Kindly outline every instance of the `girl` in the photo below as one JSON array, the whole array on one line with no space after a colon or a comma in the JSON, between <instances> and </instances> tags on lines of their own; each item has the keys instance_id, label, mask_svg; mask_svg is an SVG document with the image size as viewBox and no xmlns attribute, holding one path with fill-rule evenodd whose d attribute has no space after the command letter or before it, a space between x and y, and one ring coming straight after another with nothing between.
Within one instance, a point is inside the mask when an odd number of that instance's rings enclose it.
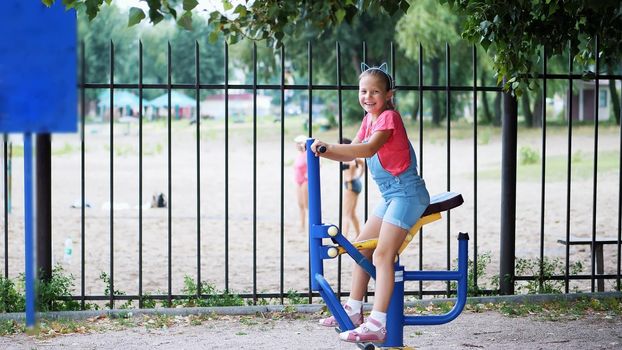
<instances>
[{"instance_id":1,"label":"girl","mask_svg":"<svg viewBox=\"0 0 622 350\"><path fill-rule=\"evenodd\" d=\"M418 176L416 156L407 136L400 114L393 107L393 80L387 71L386 63L378 67L372 67L362 64L359 79L359 102L366 113L359 130L351 144L328 144L316 139L310 149L318 156L322 156L333 160L345 162L361 157L365 157L371 174L381 193L383 200L378 204L356 240L379 239L375 251L369 250L362 251L363 255L372 259L376 269L376 282L374 302L369 318L363 324L362 303L370 277L360 266L356 265L353 271L351 294L344 307L346 312L357 328L340 333L340 339L350 342L384 342L386 335L386 313L394 285L394 258L408 231L416 222L429 204L429 195L422 178ZM337 324L333 316L319 321L321 325L333 327ZM322 146L326 148L324 154L319 151Z\"/></svg>"}]
</instances>

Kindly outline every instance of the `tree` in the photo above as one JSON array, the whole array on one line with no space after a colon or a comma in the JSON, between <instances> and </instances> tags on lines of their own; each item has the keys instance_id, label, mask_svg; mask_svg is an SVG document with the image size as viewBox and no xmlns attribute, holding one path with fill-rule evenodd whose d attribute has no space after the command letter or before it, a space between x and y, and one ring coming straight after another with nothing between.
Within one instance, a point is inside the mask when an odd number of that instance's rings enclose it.
<instances>
[{"instance_id":1,"label":"tree","mask_svg":"<svg viewBox=\"0 0 622 350\"><path fill-rule=\"evenodd\" d=\"M547 47L547 58L561 54L569 48L578 63L586 65L593 64L597 54L607 66L619 61L622 50L622 8L618 0L587 1L581 0L547 1L515 1L509 2L502 0L440 0L449 4L451 8L465 16L463 36L473 42L480 43L485 50L494 52L493 61L498 83L507 76L504 88L520 93L534 83L538 68L533 59L534 55L541 58L541 47ZM595 53L596 37L599 37L599 52Z\"/></svg>"},{"instance_id":2,"label":"tree","mask_svg":"<svg viewBox=\"0 0 622 350\"><path fill-rule=\"evenodd\" d=\"M465 17L463 36L488 51L494 51L493 62L498 84L506 77L505 89L519 94L535 82L534 76L538 71L531 58L539 55L540 47L546 46L548 56L558 55L568 46L578 63L591 64L597 55L602 59L603 67L612 67L622 54L622 9L618 0L586 1L582 0L538 1L523 0L508 2L504 0L438 0L442 3L448 3L451 9ZM244 37L256 40L266 40L275 47L280 47L286 34L313 30L320 34L343 23L351 23L355 17L363 13L383 11L391 14L408 11L410 5L408 0L394 0L390 1L372 0L291 1L269 0L238 5L234 7L230 0L222 0L223 12L211 11L209 23L215 26L209 37L216 41L220 32L231 43ZM184 28L192 28L192 13L198 5L197 0L147 0L149 20L155 25L165 18L173 18ZM86 13L90 19L95 18L104 2L110 4L113 0L62 0L67 8L75 8ZM148 17L142 9L132 7L128 21L130 25L139 23ZM600 39L599 52L595 52L596 37ZM57 0L40 0L49 6Z\"/></svg>"},{"instance_id":3,"label":"tree","mask_svg":"<svg viewBox=\"0 0 622 350\"><path fill-rule=\"evenodd\" d=\"M288 1L276 0L269 0L233 5L230 0L222 0L222 10L210 10L210 23L217 24L212 33L213 41L217 38L218 32L222 32L232 44L243 38L248 38L254 40L268 40L275 47L280 47L285 34L310 30L322 34L325 30L339 25L344 22L351 23L357 14L367 12L386 12L392 15L398 12L405 12L409 6L409 2L405 0L384 1L380 0L366 0L362 1L348 0L315 1L297 0ZM134 7L130 9L128 24L133 25L137 24L149 17L150 22L155 25L167 18L173 18L179 26L189 29L193 29L193 12L199 5L198 0L146 0L149 8L147 15L141 8ZM103 4L111 4L113 0L62 0L67 9L73 8L80 12L86 13L91 20L97 16ZM57 0L40 0L47 6L54 4Z\"/></svg>"},{"instance_id":4,"label":"tree","mask_svg":"<svg viewBox=\"0 0 622 350\"><path fill-rule=\"evenodd\" d=\"M460 40L459 29L460 18L449 11L446 6L442 6L435 0L420 0L415 3L407 14L398 21L396 38L408 57L412 60L418 59L419 53L419 45L420 43L425 57L429 60L429 71L431 75L431 84L439 87L441 78L445 51L445 43L452 47ZM438 91L433 91L432 96L432 120L434 125L440 125L442 110L442 105ZM439 27L437 23L444 23ZM454 59L454 63L459 61Z\"/></svg>"}]
</instances>

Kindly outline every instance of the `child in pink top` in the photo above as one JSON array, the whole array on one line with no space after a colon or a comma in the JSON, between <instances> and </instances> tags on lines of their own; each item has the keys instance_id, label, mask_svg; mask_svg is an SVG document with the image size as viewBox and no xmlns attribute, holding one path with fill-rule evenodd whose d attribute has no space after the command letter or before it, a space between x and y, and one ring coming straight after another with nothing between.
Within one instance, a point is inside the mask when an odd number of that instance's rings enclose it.
<instances>
[{"instance_id":1,"label":"child in pink top","mask_svg":"<svg viewBox=\"0 0 622 350\"><path fill-rule=\"evenodd\" d=\"M306 136L300 135L294 139L298 152L298 154L294 162L294 178L296 186L297 201L300 215L300 228L302 232L306 232L306 221L308 205L307 167L307 161L305 148L304 144L306 140Z\"/></svg>"}]
</instances>

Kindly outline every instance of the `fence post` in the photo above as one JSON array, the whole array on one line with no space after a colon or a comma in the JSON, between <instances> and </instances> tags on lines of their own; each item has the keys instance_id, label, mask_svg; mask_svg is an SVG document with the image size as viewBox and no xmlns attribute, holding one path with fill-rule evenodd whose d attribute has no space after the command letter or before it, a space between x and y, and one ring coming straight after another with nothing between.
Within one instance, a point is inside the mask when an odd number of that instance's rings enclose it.
<instances>
[{"instance_id":1,"label":"fence post","mask_svg":"<svg viewBox=\"0 0 622 350\"><path fill-rule=\"evenodd\" d=\"M509 93L504 93L503 97L504 109L502 119L502 149L501 172L501 215L500 219L501 223L500 236L500 293L503 295L509 295L514 294L515 235L516 199L517 143L517 101L516 97Z\"/></svg>"},{"instance_id":2,"label":"fence post","mask_svg":"<svg viewBox=\"0 0 622 350\"><path fill-rule=\"evenodd\" d=\"M37 275L40 271L43 275L38 277L48 282L52 275L51 223L51 138L50 134L36 134L36 220L36 261Z\"/></svg>"}]
</instances>

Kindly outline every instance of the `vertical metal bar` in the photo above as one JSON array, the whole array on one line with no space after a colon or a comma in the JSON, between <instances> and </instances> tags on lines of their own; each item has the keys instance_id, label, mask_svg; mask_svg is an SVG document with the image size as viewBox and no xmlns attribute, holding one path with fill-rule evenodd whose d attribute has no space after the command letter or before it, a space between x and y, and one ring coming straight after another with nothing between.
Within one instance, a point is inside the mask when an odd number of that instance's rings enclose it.
<instances>
[{"instance_id":1,"label":"vertical metal bar","mask_svg":"<svg viewBox=\"0 0 622 350\"><path fill-rule=\"evenodd\" d=\"M139 162L138 166L139 178L139 196L138 200L139 206L138 245L139 246L138 277L139 308L142 308L143 304L143 288L142 284L143 280L142 276L143 270L143 235L142 237L143 229L143 208L142 204L143 192L143 48L142 41L139 39L139 82L138 86L139 100L139 151L138 158Z\"/></svg>"},{"instance_id":2,"label":"vertical metal bar","mask_svg":"<svg viewBox=\"0 0 622 350\"><path fill-rule=\"evenodd\" d=\"M25 306L26 326L31 329L35 326L36 317L35 302L36 297L35 288L35 283L36 275L34 259L34 243L33 226L34 222L33 193L33 162L32 158L33 150L32 134L29 132L23 134L24 160L24 217L25 235L24 239L25 243L25 276Z\"/></svg>"},{"instance_id":3,"label":"vertical metal bar","mask_svg":"<svg viewBox=\"0 0 622 350\"><path fill-rule=\"evenodd\" d=\"M342 84L340 52L340 46L339 42L336 42L336 63L338 106L338 141L340 144L343 137L343 117L342 110L343 106L342 101ZM339 190L338 194L339 212L339 228L343 228L343 173L341 169L342 162L338 162L339 167L338 186ZM342 280L342 256L340 255L337 260L338 261L337 272L337 298L341 298Z\"/></svg>"},{"instance_id":4,"label":"vertical metal bar","mask_svg":"<svg viewBox=\"0 0 622 350\"><path fill-rule=\"evenodd\" d=\"M80 108L80 141L81 145L80 150L80 162L81 166L80 175L81 206L80 211L80 234L81 238L80 247L81 254L80 265L80 273L81 277L80 286L80 306L83 311L85 308L85 207L86 203L85 196L85 149L86 151L85 138L86 106L85 101L86 66L85 47L84 41L81 41L81 73L80 77L81 83L80 97L81 95Z\"/></svg>"},{"instance_id":5,"label":"vertical metal bar","mask_svg":"<svg viewBox=\"0 0 622 350\"><path fill-rule=\"evenodd\" d=\"M539 280L538 282L540 290L542 290L544 279L544 257L545 259L544 250L545 206L545 199L546 159L546 106L547 84L547 48L543 47L543 74L542 97L541 117L542 129L542 143L541 180L540 223L540 261Z\"/></svg>"},{"instance_id":6,"label":"vertical metal bar","mask_svg":"<svg viewBox=\"0 0 622 350\"><path fill-rule=\"evenodd\" d=\"M308 81L307 85L308 97L308 137L311 138L313 133L312 130L312 100L313 96L312 83L312 45L309 40L307 47L308 61ZM309 304L312 304L312 281L313 277L309 273L308 284L308 300ZM311 260L309 256L308 263L309 267L308 271L311 271ZM309 226L312 224L309 222Z\"/></svg>"},{"instance_id":7,"label":"vertical metal bar","mask_svg":"<svg viewBox=\"0 0 622 350\"><path fill-rule=\"evenodd\" d=\"M224 46L224 96L225 118L225 233L225 288L225 292L229 292L229 161L228 157L229 153L229 110L228 106L229 90L229 83L228 66L229 58L228 45L225 41Z\"/></svg>"},{"instance_id":8,"label":"vertical metal bar","mask_svg":"<svg viewBox=\"0 0 622 350\"><path fill-rule=\"evenodd\" d=\"M619 174L618 196L618 224L617 241L618 239L617 248L617 267L616 290L619 292L621 289L621 278L622 246L622 179ZM620 141L618 153L619 155L619 172L617 173L622 174L622 105L619 111L619 119L621 122L619 126L619 137Z\"/></svg>"},{"instance_id":9,"label":"vertical metal bar","mask_svg":"<svg viewBox=\"0 0 622 350\"><path fill-rule=\"evenodd\" d=\"M364 222L367 222L369 210L369 203L368 186L369 182L368 171L365 171L364 174ZM363 41L362 44L362 55L363 61L366 65L367 63L367 46L365 41ZM367 160L365 159L364 161L365 165L365 169L367 170ZM367 298L367 292L365 297ZM365 113L364 111L363 114Z\"/></svg>"},{"instance_id":10,"label":"vertical metal bar","mask_svg":"<svg viewBox=\"0 0 622 350\"><path fill-rule=\"evenodd\" d=\"M110 245L109 249L110 251L110 263L109 270L110 274L109 279L109 308L114 309L114 44L111 39L110 44L110 82L109 86L110 104L109 136L110 148L109 158L110 168L110 177L109 181L110 191Z\"/></svg>"},{"instance_id":11,"label":"vertical metal bar","mask_svg":"<svg viewBox=\"0 0 622 350\"><path fill-rule=\"evenodd\" d=\"M451 136L451 91L450 87L451 83L450 50L449 44L446 41L446 116L447 120L446 125L446 134L447 144L446 153L447 165L447 191L451 190ZM446 267L447 271L451 269L451 246L450 242L451 222L451 210L448 210L446 221L447 227L446 232L447 246ZM451 293L451 288L450 281L447 281L446 286L446 292L448 298Z\"/></svg>"},{"instance_id":12,"label":"vertical metal bar","mask_svg":"<svg viewBox=\"0 0 622 350\"><path fill-rule=\"evenodd\" d=\"M312 62L312 46L311 42L308 42L308 105L309 109L308 114L308 137L312 137L313 132L312 129L313 124L312 121L313 93L312 78L313 72L312 67L313 69Z\"/></svg>"},{"instance_id":13,"label":"vertical metal bar","mask_svg":"<svg viewBox=\"0 0 622 350\"><path fill-rule=\"evenodd\" d=\"M4 152L3 163L4 171L3 175L4 197L4 278L8 279L8 242L9 216L8 218L9 210L9 198L8 193L9 189L8 182L8 172L9 168L8 163L8 135L4 133L3 138L3 154Z\"/></svg>"},{"instance_id":14,"label":"vertical metal bar","mask_svg":"<svg viewBox=\"0 0 622 350\"><path fill-rule=\"evenodd\" d=\"M196 202L197 217L197 282L196 286L197 290L197 298L200 298L201 294L201 154L200 139L201 135L200 128L201 119L200 108L200 100L201 96L200 91L200 66L199 45L198 41L195 41L195 74L196 78L195 83L195 97L196 103L195 108L196 118L196 155L197 163L196 167L197 185L197 204Z\"/></svg>"},{"instance_id":15,"label":"vertical metal bar","mask_svg":"<svg viewBox=\"0 0 622 350\"><path fill-rule=\"evenodd\" d=\"M369 183L369 173L367 170L367 158L364 161L365 166L364 179L364 222L367 222L368 218L369 210L369 193L368 189ZM365 40L362 43L362 50L363 62L367 65L367 46ZM366 302L368 301L369 291L366 291L364 298ZM363 116L365 113L363 111Z\"/></svg>"},{"instance_id":16,"label":"vertical metal bar","mask_svg":"<svg viewBox=\"0 0 622 350\"><path fill-rule=\"evenodd\" d=\"M473 267L472 271L473 275L473 284L476 292L478 289L478 272L477 230L478 224L477 220L478 196L478 185L477 187L478 175L477 169L478 161L477 143L478 137L478 125L477 102L478 95L477 92L477 50L474 44L472 48L473 80L473 149L474 161L473 165L474 179L474 193L473 198L474 206L473 217L474 215L473 232L474 236L473 241Z\"/></svg>"},{"instance_id":17,"label":"vertical metal bar","mask_svg":"<svg viewBox=\"0 0 622 350\"><path fill-rule=\"evenodd\" d=\"M167 169L168 181L168 204L168 226L168 238L167 242L168 250L167 254L168 258L168 270L167 277L168 281L167 300L169 308L172 304L172 116L171 99L172 87L171 46L170 41L167 44L167 93L168 97L167 110L167 161L168 165Z\"/></svg>"},{"instance_id":18,"label":"vertical metal bar","mask_svg":"<svg viewBox=\"0 0 622 350\"><path fill-rule=\"evenodd\" d=\"M514 280L515 272L514 267L515 261L516 195L517 127L517 98L507 91L504 95L504 110L502 122L502 127L501 194L501 221L500 254L500 294L510 295L514 294Z\"/></svg>"},{"instance_id":19,"label":"vertical metal bar","mask_svg":"<svg viewBox=\"0 0 622 350\"><path fill-rule=\"evenodd\" d=\"M570 229L571 223L570 219L571 199L571 181L572 175L571 171L572 167L572 132L573 92L573 80L572 76L573 68L573 56L570 42L569 41L568 78L568 90L567 94L568 102L568 109L567 120L568 126L567 149L567 172L566 195L566 227L565 238L567 243L565 247L565 277L564 281L565 287L565 293L569 293L569 277L570 271L569 269L570 263L569 259L570 255Z\"/></svg>"},{"instance_id":20,"label":"vertical metal bar","mask_svg":"<svg viewBox=\"0 0 622 350\"><path fill-rule=\"evenodd\" d=\"M420 175L423 179L424 171L424 165L423 158L424 160L423 147L424 134L423 131L424 125L423 116L423 48L421 42L419 45L419 62L418 73L419 79L418 81L419 105L418 109L419 113L419 165ZM423 270L423 228L421 228L419 236L419 271ZM422 299L423 297L423 281L419 281L419 298Z\"/></svg>"},{"instance_id":21,"label":"vertical metal bar","mask_svg":"<svg viewBox=\"0 0 622 350\"><path fill-rule=\"evenodd\" d=\"M395 47L393 42L390 42L390 56L391 72L391 76L393 79L393 84L394 90L396 87L396 78L395 55ZM396 98L395 93L393 97L395 103Z\"/></svg>"},{"instance_id":22,"label":"vertical metal bar","mask_svg":"<svg viewBox=\"0 0 622 350\"><path fill-rule=\"evenodd\" d=\"M598 158L598 146L599 112L599 71L600 67L599 52L600 48L599 41L599 37L595 35L595 90L594 97L595 95L594 110L594 154L593 177L593 194L592 223L591 264L591 292L595 292L595 255L596 247L595 243L596 239L596 231L597 199L597 180Z\"/></svg>"},{"instance_id":23,"label":"vertical metal bar","mask_svg":"<svg viewBox=\"0 0 622 350\"><path fill-rule=\"evenodd\" d=\"M257 51L256 42L253 42L253 50L252 54L253 62L253 196L252 194L253 202L253 301L256 305L257 300Z\"/></svg>"},{"instance_id":24,"label":"vertical metal bar","mask_svg":"<svg viewBox=\"0 0 622 350\"><path fill-rule=\"evenodd\" d=\"M284 243L285 239L284 234L284 208L285 204L284 195L285 188L284 181L284 168L285 162L284 152L285 138L284 140L285 131L285 52L284 46L281 46L280 55L281 74L280 79L280 128L280 165L281 163L280 172L280 298L281 304L284 304Z\"/></svg>"},{"instance_id":25,"label":"vertical metal bar","mask_svg":"<svg viewBox=\"0 0 622 350\"><path fill-rule=\"evenodd\" d=\"M36 248L35 265L37 278L48 282L52 277L52 249L51 245L52 239L51 200L51 137L49 133L43 133L34 135L36 145L35 164L35 200L36 215L35 226ZM38 276L40 272L43 276Z\"/></svg>"}]
</instances>

